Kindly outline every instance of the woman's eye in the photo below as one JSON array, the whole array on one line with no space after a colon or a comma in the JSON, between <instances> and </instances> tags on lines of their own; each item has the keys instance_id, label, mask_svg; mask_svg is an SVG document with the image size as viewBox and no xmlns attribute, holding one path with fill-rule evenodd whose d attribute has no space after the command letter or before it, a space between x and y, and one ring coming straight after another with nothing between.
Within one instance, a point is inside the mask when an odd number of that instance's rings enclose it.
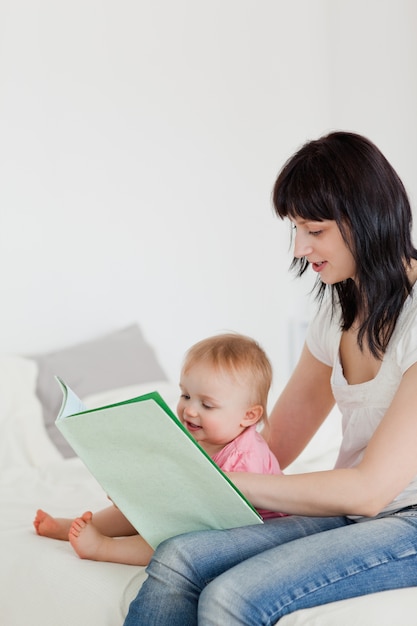
<instances>
[{"instance_id":1,"label":"woman's eye","mask_svg":"<svg viewBox=\"0 0 417 626\"><path fill-rule=\"evenodd\" d=\"M316 230L318 231L309 231L309 234L313 236L318 236L324 231L320 230Z\"/></svg>"}]
</instances>

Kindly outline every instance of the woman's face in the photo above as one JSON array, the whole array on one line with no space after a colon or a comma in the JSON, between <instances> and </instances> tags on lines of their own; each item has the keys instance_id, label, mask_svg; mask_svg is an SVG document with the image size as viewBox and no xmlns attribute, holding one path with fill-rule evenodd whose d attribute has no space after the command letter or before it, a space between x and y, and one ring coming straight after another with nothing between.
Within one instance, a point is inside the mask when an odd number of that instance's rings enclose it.
<instances>
[{"instance_id":1,"label":"woman's face","mask_svg":"<svg viewBox=\"0 0 417 626\"><path fill-rule=\"evenodd\" d=\"M343 237L335 220L311 221L296 217L291 219L293 225L296 231L294 245L294 257L299 258L306 258L313 270L319 274L323 283L331 285L345 280L349 278L354 279L356 272L356 264L353 256Z\"/></svg>"}]
</instances>

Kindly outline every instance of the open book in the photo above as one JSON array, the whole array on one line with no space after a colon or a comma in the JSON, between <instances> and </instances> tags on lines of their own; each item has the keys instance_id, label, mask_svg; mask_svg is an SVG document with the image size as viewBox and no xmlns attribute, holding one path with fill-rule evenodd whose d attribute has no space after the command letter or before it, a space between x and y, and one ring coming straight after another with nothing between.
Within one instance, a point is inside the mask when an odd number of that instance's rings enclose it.
<instances>
[{"instance_id":1,"label":"open book","mask_svg":"<svg viewBox=\"0 0 417 626\"><path fill-rule=\"evenodd\" d=\"M154 548L162 541L177 534L204 529L224 529L263 522L258 513L192 437L156 391L122 402L99 408L88 410L74 392L57 377L63 392L63 402L55 424L114 503L149 544Z\"/></svg>"}]
</instances>

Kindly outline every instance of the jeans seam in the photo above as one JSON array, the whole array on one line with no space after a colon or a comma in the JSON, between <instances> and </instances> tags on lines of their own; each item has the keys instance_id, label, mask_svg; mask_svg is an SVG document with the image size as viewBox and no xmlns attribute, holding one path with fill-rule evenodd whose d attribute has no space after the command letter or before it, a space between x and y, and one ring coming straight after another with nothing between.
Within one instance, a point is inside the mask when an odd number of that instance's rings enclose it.
<instances>
[{"instance_id":1,"label":"jeans seam","mask_svg":"<svg viewBox=\"0 0 417 626\"><path fill-rule=\"evenodd\" d=\"M367 566L350 573L346 571L346 574L340 576L336 579L328 581L316 586L315 588L302 593L295 598L290 600L285 604L282 605L280 609L276 612L275 617L270 617L268 624L270 626L274 626L280 618L289 613L296 612L294 611L286 611L286 609L296 602L326 588L336 584L342 581L347 580L368 571L370 571L383 566L392 561L398 561L416 556L416 551L412 554L409 553L395 558L386 558L372 565ZM317 605L314 604L309 607L301 607L295 610L302 610L306 608L311 608ZM349 599L357 596L353 596L347 597L347 596L342 599ZM358 595L368 595L369 594L363 593ZM330 603L337 600L333 600L328 603Z\"/></svg>"}]
</instances>

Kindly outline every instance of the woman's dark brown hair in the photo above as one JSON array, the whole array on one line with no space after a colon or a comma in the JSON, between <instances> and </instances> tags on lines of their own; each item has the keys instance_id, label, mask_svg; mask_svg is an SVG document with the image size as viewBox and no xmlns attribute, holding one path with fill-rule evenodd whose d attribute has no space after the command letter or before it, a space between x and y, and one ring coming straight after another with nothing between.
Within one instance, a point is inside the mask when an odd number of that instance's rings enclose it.
<instances>
[{"instance_id":1,"label":"woman's dark brown hair","mask_svg":"<svg viewBox=\"0 0 417 626\"><path fill-rule=\"evenodd\" d=\"M361 348L365 340L373 355L381 358L391 337L406 297L412 290L407 274L411 261L417 258L417 251L411 241L412 215L408 196L398 175L378 148L366 138L358 134L338 131L307 143L288 160L279 174L273 189L273 206L278 217L298 217L314 221L335 220L354 257L356 265L355 282L351 279L330 286L334 306L339 301L341 308L341 326L345 331L351 327L355 319L361 319L358 341ZM301 276L308 267L308 260L293 258L292 267ZM319 280L316 284L317 296L321 301L327 286Z\"/></svg>"}]
</instances>

